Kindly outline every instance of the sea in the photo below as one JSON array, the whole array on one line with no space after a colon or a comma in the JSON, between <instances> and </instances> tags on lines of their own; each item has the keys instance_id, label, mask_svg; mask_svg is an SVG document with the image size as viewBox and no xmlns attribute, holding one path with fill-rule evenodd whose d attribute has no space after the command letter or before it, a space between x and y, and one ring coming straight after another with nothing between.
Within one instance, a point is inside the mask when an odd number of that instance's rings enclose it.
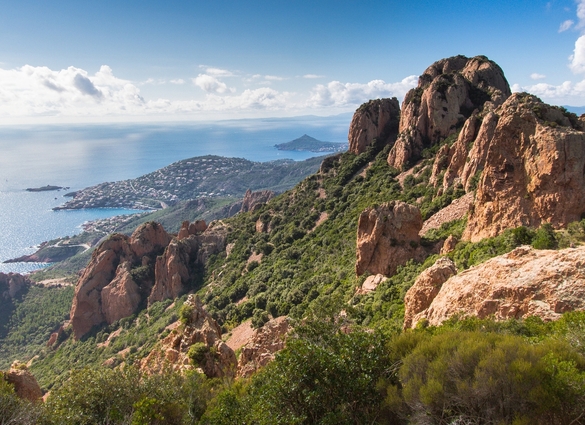
<instances>
[{"instance_id":1,"label":"sea","mask_svg":"<svg viewBox=\"0 0 585 425\"><path fill-rule=\"evenodd\" d=\"M307 134L321 141L346 143L351 114L328 117L307 116L303 117L235 120L188 123L165 123L13 126L0 126L0 272L28 273L47 265L39 263L2 263L6 260L33 253L41 242L81 233L82 224L91 220L138 212L125 209L90 209L67 211L52 211L53 207L64 204L66 193L101 183L135 178L180 160L202 155L218 155L228 157L238 157L261 162L287 158L299 161L322 154L309 152L279 151L273 145L290 141ZM48 185L67 187L60 191L30 192L25 189Z\"/></svg>"}]
</instances>

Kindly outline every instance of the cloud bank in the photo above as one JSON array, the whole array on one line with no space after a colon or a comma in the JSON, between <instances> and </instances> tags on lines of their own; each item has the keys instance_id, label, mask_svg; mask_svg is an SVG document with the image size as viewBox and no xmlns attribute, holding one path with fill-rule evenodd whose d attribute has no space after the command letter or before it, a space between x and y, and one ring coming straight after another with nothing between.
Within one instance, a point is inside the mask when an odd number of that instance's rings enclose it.
<instances>
[{"instance_id":1,"label":"cloud bank","mask_svg":"<svg viewBox=\"0 0 585 425\"><path fill-rule=\"evenodd\" d=\"M104 65L94 74L73 66L60 70L27 65L14 69L0 69L0 119L2 123L11 123L11 117L50 118L76 117L80 120L98 117L104 120L142 116L153 116L171 119L196 119L199 113L220 113L233 112L239 114L249 113L253 116L262 116L263 111L294 115L310 113L328 114L351 111L368 99L397 96L401 101L405 93L417 84L417 76L410 76L396 83L387 83L382 80L374 80L367 83L355 83L332 81L326 84L319 84L304 93L276 89L272 87L245 88L250 81L262 84L267 81L277 83L288 80L287 84L294 84L295 79L270 75L241 76L227 70L209 67L188 82L183 79L157 80L151 79L141 82L133 82L116 76L110 66ZM162 87L166 85L184 85L190 83L195 90L192 100L175 100L163 98L145 99L141 93L139 86ZM234 84L226 84L222 79L229 77ZM236 89L238 79L245 89Z\"/></svg>"}]
</instances>

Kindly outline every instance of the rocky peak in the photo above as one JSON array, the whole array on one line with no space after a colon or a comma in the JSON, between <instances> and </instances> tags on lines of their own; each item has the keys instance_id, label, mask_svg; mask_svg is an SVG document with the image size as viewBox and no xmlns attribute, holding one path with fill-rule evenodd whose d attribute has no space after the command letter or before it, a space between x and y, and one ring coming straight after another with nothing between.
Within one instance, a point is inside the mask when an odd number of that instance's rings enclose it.
<instances>
[{"instance_id":1,"label":"rocky peak","mask_svg":"<svg viewBox=\"0 0 585 425\"><path fill-rule=\"evenodd\" d=\"M500 104L512 93L500 67L495 63L483 56L468 58L464 56L456 56L435 62L419 77L418 86L408 92L402 105L398 137L388 156L389 165L401 169L415 159L419 158L424 148L434 145L458 130L475 110L480 111L491 109Z\"/></svg>"},{"instance_id":2,"label":"rocky peak","mask_svg":"<svg viewBox=\"0 0 585 425\"><path fill-rule=\"evenodd\" d=\"M395 142L398 131L398 127L400 116L400 108L397 98L387 99L380 99L372 100L361 105L354 114L349 129L348 139L349 143L349 151L357 155L365 151L374 139L378 139L379 145L387 145Z\"/></svg>"}]
</instances>

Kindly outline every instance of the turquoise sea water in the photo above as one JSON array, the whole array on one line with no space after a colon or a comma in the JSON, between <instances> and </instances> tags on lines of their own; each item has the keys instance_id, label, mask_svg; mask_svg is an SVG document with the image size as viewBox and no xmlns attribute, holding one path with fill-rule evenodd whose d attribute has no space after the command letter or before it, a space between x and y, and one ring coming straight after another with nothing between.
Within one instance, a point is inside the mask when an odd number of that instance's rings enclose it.
<instances>
[{"instance_id":1,"label":"turquoise sea water","mask_svg":"<svg viewBox=\"0 0 585 425\"><path fill-rule=\"evenodd\" d=\"M346 142L351 115L321 118L317 117L228 121L192 124L72 125L0 127L0 272L27 272L43 266L38 264L23 263L1 264L5 260L34 252L34 247L44 241L80 232L82 222L132 212L124 209L96 209L72 211L51 211L52 207L62 204L66 200L62 197L67 191L80 189L106 181L116 181L137 177L182 159L209 154L244 158L255 161L265 161L287 158L301 160L318 155L314 153L278 151L273 145L292 140L306 134L323 141ZM38 192L25 192L26 187L40 187L48 184L71 187L66 191Z\"/></svg>"}]
</instances>

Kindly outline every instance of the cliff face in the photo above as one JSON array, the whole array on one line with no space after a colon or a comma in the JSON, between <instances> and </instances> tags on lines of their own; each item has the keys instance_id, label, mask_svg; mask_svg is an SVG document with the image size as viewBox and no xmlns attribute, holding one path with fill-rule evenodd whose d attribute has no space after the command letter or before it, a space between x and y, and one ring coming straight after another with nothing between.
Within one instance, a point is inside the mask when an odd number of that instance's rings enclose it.
<instances>
[{"instance_id":1,"label":"cliff face","mask_svg":"<svg viewBox=\"0 0 585 425\"><path fill-rule=\"evenodd\" d=\"M391 275L395 273L397 267L404 264L412 258L422 259L425 255L424 251L419 245L420 240L419 233L422 227L422 221L421 214L417 207L398 201L384 204L378 207L369 208L362 212L359 218L357 236L357 251L356 272L358 276L365 273Z\"/></svg>"},{"instance_id":2,"label":"cliff face","mask_svg":"<svg viewBox=\"0 0 585 425\"><path fill-rule=\"evenodd\" d=\"M402 105L398 137L388 156L388 162L390 166L401 169L413 160L419 158L424 148L432 146L453 133L476 111L488 110L502 103L512 93L500 67L483 56L468 58L464 56L457 56L438 61L431 65L419 78L418 86L407 93Z\"/></svg>"},{"instance_id":3,"label":"cliff face","mask_svg":"<svg viewBox=\"0 0 585 425\"><path fill-rule=\"evenodd\" d=\"M390 145L394 143L397 137L400 114L400 109L398 101L395 97L391 99L382 99L372 100L360 106L353 116L349 129L348 139L349 143L349 152L356 154L363 153L373 140L377 138L380 145Z\"/></svg>"},{"instance_id":4,"label":"cliff face","mask_svg":"<svg viewBox=\"0 0 585 425\"><path fill-rule=\"evenodd\" d=\"M141 305L175 297L183 293L188 289L198 265L203 264L210 255L225 249L225 229L219 224L208 229L201 223L187 226L187 235L183 234L182 239L174 238L167 234L160 224L150 222L141 226L129 237L118 234L112 235L95 250L89 263L77 284L71 312L71 321L75 338L80 338L94 326L105 322L110 324L137 311Z\"/></svg>"},{"instance_id":5,"label":"cliff face","mask_svg":"<svg viewBox=\"0 0 585 425\"><path fill-rule=\"evenodd\" d=\"M476 316L482 318L492 317L496 320L516 319L539 315L545 321L558 319L563 312L585 309L585 247L571 248L558 251L538 250L523 246L509 253L489 260L484 263L451 277L453 270L446 273L439 263L451 261L441 259L418 279L405 297L405 327L414 327L419 320L426 319L430 325L436 326L453 316Z\"/></svg>"},{"instance_id":6,"label":"cliff face","mask_svg":"<svg viewBox=\"0 0 585 425\"><path fill-rule=\"evenodd\" d=\"M572 221L580 220L585 210L585 133L580 121L573 122L559 109L545 104L535 97L527 94L515 94L493 113L485 117L476 140L469 154L469 159L461 174L462 183L468 184L470 176L482 174L478 181L475 203L470 214L464 238L474 241L499 234L505 229L522 225L536 227L545 222L549 222L556 228L566 227Z\"/></svg>"}]
</instances>

